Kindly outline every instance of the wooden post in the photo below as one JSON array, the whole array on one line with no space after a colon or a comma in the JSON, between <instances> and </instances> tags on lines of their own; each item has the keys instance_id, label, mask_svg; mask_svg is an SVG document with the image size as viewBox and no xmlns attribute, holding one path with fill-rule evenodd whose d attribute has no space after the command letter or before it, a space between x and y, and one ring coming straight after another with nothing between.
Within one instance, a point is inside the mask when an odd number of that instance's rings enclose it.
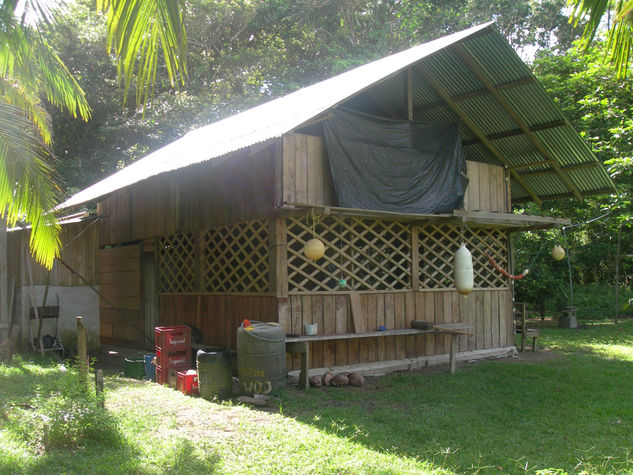
<instances>
[{"instance_id":1,"label":"wooden post","mask_svg":"<svg viewBox=\"0 0 633 475\"><path fill-rule=\"evenodd\" d=\"M77 315L76 319L77 325L77 342L78 360L80 372L80 376L83 382L87 381L88 368L87 345L87 337L86 330L85 326L83 322L83 317Z\"/></svg>"},{"instance_id":2,"label":"wooden post","mask_svg":"<svg viewBox=\"0 0 633 475\"><path fill-rule=\"evenodd\" d=\"M104 406L103 394L104 384L104 378L102 369L97 369L95 372L95 389L98 403L99 407L103 408Z\"/></svg>"},{"instance_id":3,"label":"wooden post","mask_svg":"<svg viewBox=\"0 0 633 475\"><path fill-rule=\"evenodd\" d=\"M615 267L615 308L614 323L617 324L619 316L619 270L621 255L621 238L623 223L620 224L618 231L617 247Z\"/></svg>"},{"instance_id":4,"label":"wooden post","mask_svg":"<svg viewBox=\"0 0 633 475\"><path fill-rule=\"evenodd\" d=\"M450 373L455 375L456 369L456 348L458 344L458 334L452 333L450 340L450 355L449 359L450 367Z\"/></svg>"}]
</instances>

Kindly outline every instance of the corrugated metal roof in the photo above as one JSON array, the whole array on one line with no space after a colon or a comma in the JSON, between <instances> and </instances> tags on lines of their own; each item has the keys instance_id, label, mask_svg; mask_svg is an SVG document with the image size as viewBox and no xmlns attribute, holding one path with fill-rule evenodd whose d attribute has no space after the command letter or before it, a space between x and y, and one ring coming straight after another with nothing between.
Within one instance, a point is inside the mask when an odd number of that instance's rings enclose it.
<instances>
[{"instance_id":1,"label":"corrugated metal roof","mask_svg":"<svg viewBox=\"0 0 633 475\"><path fill-rule=\"evenodd\" d=\"M351 100L358 102L364 92L371 91L372 102L380 101L382 112L407 111L403 75L407 69L412 68L412 95L414 102L414 119L434 122L460 121L466 159L506 165L512 170L515 182L522 173L533 173L538 167L527 168L523 165L546 160L537 150L511 116L484 86L476 71L464 61L458 52L466 53L494 86L502 98L529 127L540 131L532 133L562 167L567 184L550 164L544 167L546 175L525 176L525 187L512 184L512 197L514 201L559 195L574 196L569 181L582 195L613 188L613 183L602 167L583 168L578 165L596 163L596 159L519 57L490 22L426 43L367 64L228 118L195 130L75 195L57 208L67 208L100 198L115 191L154 176L223 156L229 153L282 136L330 109ZM482 136L502 153L503 164L489 146L482 143ZM464 123L464 115L480 130L474 131ZM446 102L438 88L443 88L452 105ZM425 75L431 75L436 85L424 80ZM543 125L556 123L556 127L539 130ZM575 167L572 174L563 170L570 166Z\"/></svg>"}]
</instances>

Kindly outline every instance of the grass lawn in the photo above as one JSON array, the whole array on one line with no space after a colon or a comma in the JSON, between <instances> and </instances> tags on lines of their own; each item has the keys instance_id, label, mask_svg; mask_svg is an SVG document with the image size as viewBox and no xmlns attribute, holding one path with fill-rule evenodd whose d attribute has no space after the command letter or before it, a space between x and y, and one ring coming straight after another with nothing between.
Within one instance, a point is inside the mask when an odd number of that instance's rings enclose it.
<instances>
[{"instance_id":1,"label":"grass lawn","mask_svg":"<svg viewBox=\"0 0 633 475\"><path fill-rule=\"evenodd\" d=\"M597 323L581 330L544 329L536 357L494 361L461 366L455 376L435 371L395 374L372 380L366 388L320 388L304 392L289 388L272 410L258 410L229 403L218 404L186 396L164 386L112 376L106 378L105 410L98 410L94 394L80 389L73 370L61 372L58 364L49 361L17 359L10 365L0 365L0 473L423 473L600 473L633 472L633 406L628 399L633 392L633 320L617 325Z\"/></svg>"}]
</instances>

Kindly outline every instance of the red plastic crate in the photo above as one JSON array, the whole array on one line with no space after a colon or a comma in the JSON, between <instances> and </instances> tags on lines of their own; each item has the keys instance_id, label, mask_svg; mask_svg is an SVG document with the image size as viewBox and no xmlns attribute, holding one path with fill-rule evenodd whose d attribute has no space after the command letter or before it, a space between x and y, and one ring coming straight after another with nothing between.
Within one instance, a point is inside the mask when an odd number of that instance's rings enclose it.
<instances>
[{"instance_id":1,"label":"red plastic crate","mask_svg":"<svg viewBox=\"0 0 633 475\"><path fill-rule=\"evenodd\" d=\"M191 370L185 371L179 371L177 374L177 386L178 390L188 395L193 394L198 394L198 379L197 370Z\"/></svg>"},{"instance_id":2,"label":"red plastic crate","mask_svg":"<svg viewBox=\"0 0 633 475\"><path fill-rule=\"evenodd\" d=\"M180 325L176 326L169 326L155 327L155 343L157 348L160 348L165 351L169 351L190 348L191 342L191 328L185 325Z\"/></svg>"},{"instance_id":3,"label":"red plastic crate","mask_svg":"<svg viewBox=\"0 0 633 475\"><path fill-rule=\"evenodd\" d=\"M156 366L156 381L158 384L165 385L165 384L173 388L177 388L178 376L178 372L185 371L189 369L188 367L163 368L159 366Z\"/></svg>"},{"instance_id":4,"label":"red plastic crate","mask_svg":"<svg viewBox=\"0 0 633 475\"><path fill-rule=\"evenodd\" d=\"M157 365L166 368L179 367L179 368L191 366L191 353L190 349L171 351L166 351L157 347L156 350L156 357Z\"/></svg>"}]
</instances>

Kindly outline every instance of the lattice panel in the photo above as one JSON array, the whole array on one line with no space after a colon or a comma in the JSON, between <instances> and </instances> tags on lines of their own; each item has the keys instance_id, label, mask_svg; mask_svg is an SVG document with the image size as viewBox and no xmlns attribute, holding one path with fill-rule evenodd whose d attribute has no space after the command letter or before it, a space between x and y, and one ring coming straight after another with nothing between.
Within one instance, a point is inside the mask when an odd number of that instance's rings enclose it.
<instances>
[{"instance_id":1,"label":"lattice panel","mask_svg":"<svg viewBox=\"0 0 633 475\"><path fill-rule=\"evenodd\" d=\"M268 230L268 220L256 220L206 231L202 236L203 259L202 264L202 291L207 292L264 292L269 291L270 285L269 275Z\"/></svg>"},{"instance_id":2,"label":"lattice panel","mask_svg":"<svg viewBox=\"0 0 633 475\"><path fill-rule=\"evenodd\" d=\"M324 242L326 249L325 256L314 263L303 255L304 243L313 237L312 229L305 218L289 218L287 227L288 231L288 272L289 290L295 291L336 290L340 278L347 280L347 290L388 290L405 289L410 287L411 264L411 235L408 225L393 221L381 221L357 218L328 216L321 219L316 228L317 237Z\"/></svg>"},{"instance_id":3,"label":"lattice panel","mask_svg":"<svg viewBox=\"0 0 633 475\"><path fill-rule=\"evenodd\" d=\"M193 292L197 289L196 274L196 236L192 233L184 233L161 238L159 241L159 267L160 271L159 280L159 291L167 293L184 292Z\"/></svg>"},{"instance_id":4,"label":"lattice panel","mask_svg":"<svg viewBox=\"0 0 633 475\"><path fill-rule=\"evenodd\" d=\"M419 240L420 268L420 287L425 288L454 288L454 270L453 263L454 255L461 244L459 227L447 225L428 225L420 228ZM507 236L502 230L486 228L464 228L464 242L472 255L474 272L474 286L481 288L508 288L508 280L491 265L484 254L486 251L503 269L509 269Z\"/></svg>"}]
</instances>

